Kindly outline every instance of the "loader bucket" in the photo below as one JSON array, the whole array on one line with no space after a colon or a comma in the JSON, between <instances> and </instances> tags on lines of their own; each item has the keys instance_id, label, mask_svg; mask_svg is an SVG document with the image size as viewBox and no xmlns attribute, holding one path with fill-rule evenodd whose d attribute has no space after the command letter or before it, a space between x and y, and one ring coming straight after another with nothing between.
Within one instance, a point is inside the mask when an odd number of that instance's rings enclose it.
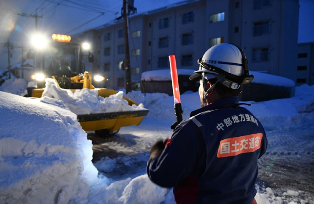
<instances>
[{"instance_id":1,"label":"loader bucket","mask_svg":"<svg viewBox=\"0 0 314 204\"><path fill-rule=\"evenodd\" d=\"M106 136L112 134L118 131L121 127L135 125L139 125L143 119L148 113L149 110L146 109L142 110L125 111L117 112L110 112L93 114L77 115L77 119L80 124L85 131L94 131L99 134L100 133L106 132ZM114 89L99 88L95 88L98 90L98 95L105 98L117 93ZM31 97L41 98L44 89L33 89ZM130 99L123 97L127 101L130 106L135 105L139 105ZM71 89L71 91L75 91L75 89ZM104 136L103 134L99 136ZM105 130L107 131L100 131Z\"/></svg>"}]
</instances>

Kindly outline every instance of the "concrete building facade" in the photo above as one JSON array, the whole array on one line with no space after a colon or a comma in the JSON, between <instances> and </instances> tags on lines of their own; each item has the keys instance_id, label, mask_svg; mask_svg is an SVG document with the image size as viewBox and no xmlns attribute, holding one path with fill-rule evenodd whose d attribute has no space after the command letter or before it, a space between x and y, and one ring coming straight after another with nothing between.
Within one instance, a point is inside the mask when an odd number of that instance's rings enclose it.
<instances>
[{"instance_id":1,"label":"concrete building facade","mask_svg":"<svg viewBox=\"0 0 314 204\"><path fill-rule=\"evenodd\" d=\"M302 43L298 44L297 64L296 70L297 70L296 80L296 84L298 85L305 84L314 85L314 42L310 42L312 43Z\"/></svg>"},{"instance_id":2,"label":"concrete building facade","mask_svg":"<svg viewBox=\"0 0 314 204\"><path fill-rule=\"evenodd\" d=\"M260 71L289 78L296 82L297 71L294 67L297 67L297 48L299 5L298 0L200 0L196 1L187 1L175 4L141 14L137 14L129 17L129 41L131 61L131 76L133 89L140 89L141 73L146 71L162 69L169 69L168 55L176 54L177 66L181 69L198 69L197 61L207 49L214 45L225 42L235 44L242 48L249 62L249 70ZM89 69L94 72L103 73L107 79L105 86L116 89L125 87L125 72L120 66L124 58L123 18L95 29L87 31L74 37L74 39L81 40L88 35L92 42L95 60Z\"/></svg>"}]
</instances>

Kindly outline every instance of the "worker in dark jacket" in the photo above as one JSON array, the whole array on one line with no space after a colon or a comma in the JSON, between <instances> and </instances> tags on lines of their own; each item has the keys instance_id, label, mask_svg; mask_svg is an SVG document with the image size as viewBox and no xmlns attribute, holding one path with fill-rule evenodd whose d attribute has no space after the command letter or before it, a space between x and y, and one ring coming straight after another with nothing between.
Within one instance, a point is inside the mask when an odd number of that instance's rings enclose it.
<instances>
[{"instance_id":1,"label":"worker in dark jacket","mask_svg":"<svg viewBox=\"0 0 314 204\"><path fill-rule=\"evenodd\" d=\"M242 50L235 45L224 43L212 47L206 51L202 58L198 60L200 67L189 79L194 80L200 80L199 92L201 101L201 108L192 112L189 119L183 121L177 125L171 138L167 141L160 140L152 145L147 166L147 173L151 181L162 187L173 188L176 204L191 204L196 203L203 204L247 204L256 203L254 198L256 194L255 184L258 172L257 160L265 153L267 146L267 139L263 126L254 115L240 104L238 96L241 91L241 86L251 82L253 78L248 71L246 58Z\"/></svg>"}]
</instances>

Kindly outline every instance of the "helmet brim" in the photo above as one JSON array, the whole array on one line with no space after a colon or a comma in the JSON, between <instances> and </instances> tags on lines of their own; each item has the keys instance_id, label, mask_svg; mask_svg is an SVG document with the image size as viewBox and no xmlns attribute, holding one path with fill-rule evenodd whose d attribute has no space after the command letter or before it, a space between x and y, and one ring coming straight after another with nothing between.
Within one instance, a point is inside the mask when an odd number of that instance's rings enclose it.
<instances>
[{"instance_id":1,"label":"helmet brim","mask_svg":"<svg viewBox=\"0 0 314 204\"><path fill-rule=\"evenodd\" d=\"M207 71L201 70L197 70L199 71L195 71L194 74L189 77L189 80L193 81L197 81L201 79L202 79L202 73L205 73L206 78L209 79L216 78L216 76L217 74L213 72L206 70Z\"/></svg>"}]
</instances>

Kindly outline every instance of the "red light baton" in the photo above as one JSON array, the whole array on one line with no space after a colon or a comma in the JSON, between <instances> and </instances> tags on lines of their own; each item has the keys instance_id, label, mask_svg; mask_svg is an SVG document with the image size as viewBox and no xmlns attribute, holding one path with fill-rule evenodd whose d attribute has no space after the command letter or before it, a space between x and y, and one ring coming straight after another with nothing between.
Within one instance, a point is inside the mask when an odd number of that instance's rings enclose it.
<instances>
[{"instance_id":1,"label":"red light baton","mask_svg":"<svg viewBox=\"0 0 314 204\"><path fill-rule=\"evenodd\" d=\"M174 103L174 107L175 113L177 120L177 124L179 124L182 120L182 113L183 113L181 105L180 94L178 79L176 62L175 55L169 55L170 66L171 72L172 85L173 89Z\"/></svg>"}]
</instances>

